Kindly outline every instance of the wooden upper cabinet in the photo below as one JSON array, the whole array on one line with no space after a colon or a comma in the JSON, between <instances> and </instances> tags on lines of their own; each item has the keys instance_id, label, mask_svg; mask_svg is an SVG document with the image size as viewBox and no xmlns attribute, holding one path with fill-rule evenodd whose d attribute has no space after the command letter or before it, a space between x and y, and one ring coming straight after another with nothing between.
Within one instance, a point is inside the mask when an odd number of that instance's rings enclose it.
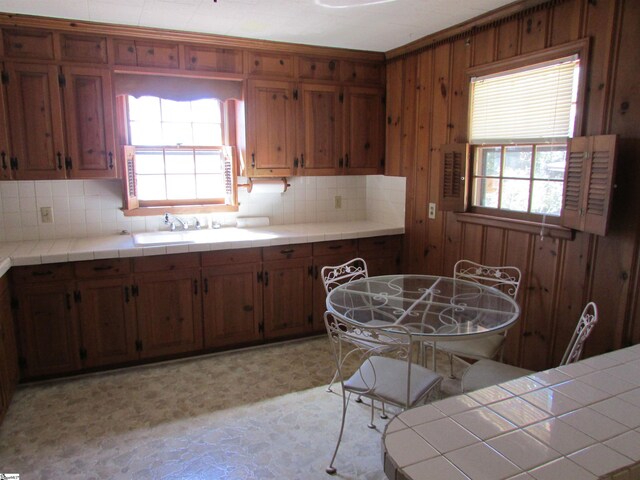
<instances>
[{"instance_id":1,"label":"wooden upper cabinet","mask_svg":"<svg viewBox=\"0 0 640 480\"><path fill-rule=\"evenodd\" d=\"M247 171L249 176L287 176L292 175L296 143L296 120L294 98L294 86L291 82L279 81L249 80L247 111Z\"/></svg>"},{"instance_id":2,"label":"wooden upper cabinet","mask_svg":"<svg viewBox=\"0 0 640 480\"><path fill-rule=\"evenodd\" d=\"M103 36L80 35L60 34L60 58L64 61L104 64L108 63L107 48L107 39Z\"/></svg>"},{"instance_id":3,"label":"wooden upper cabinet","mask_svg":"<svg viewBox=\"0 0 640 480\"><path fill-rule=\"evenodd\" d=\"M64 156L65 157L63 125L59 72L57 66L42 64L6 63L6 73L8 109L11 124L12 157L15 167L12 175L16 179L27 179L32 180L65 178Z\"/></svg>"},{"instance_id":4,"label":"wooden upper cabinet","mask_svg":"<svg viewBox=\"0 0 640 480\"><path fill-rule=\"evenodd\" d=\"M573 229L606 236L610 214L614 184L617 149L617 135L602 135L588 137L578 137L571 139L569 143L567 163L565 174L565 186L563 200L562 225Z\"/></svg>"},{"instance_id":5,"label":"wooden upper cabinet","mask_svg":"<svg viewBox=\"0 0 640 480\"><path fill-rule=\"evenodd\" d=\"M382 85L384 82L385 68L383 62L349 61L341 61L341 66L340 70L341 74L341 81L350 84L359 84Z\"/></svg>"},{"instance_id":6,"label":"wooden upper cabinet","mask_svg":"<svg viewBox=\"0 0 640 480\"><path fill-rule=\"evenodd\" d=\"M441 165L440 167L441 175L439 197L439 208L443 211L449 211L462 212L466 210L467 206L467 181L469 170L469 144L451 144L441 146Z\"/></svg>"},{"instance_id":7,"label":"wooden upper cabinet","mask_svg":"<svg viewBox=\"0 0 640 480\"><path fill-rule=\"evenodd\" d=\"M63 71L65 80L64 94L67 134L68 155L65 160L66 167L70 172L70 178L117 178L115 151L115 132L110 71L104 69L85 67L64 67Z\"/></svg>"},{"instance_id":8,"label":"wooden upper cabinet","mask_svg":"<svg viewBox=\"0 0 640 480\"><path fill-rule=\"evenodd\" d=\"M258 52L248 51L245 54L246 72L252 76L262 76L271 77L290 78L294 78L294 58L293 54L278 52L268 52L262 51Z\"/></svg>"},{"instance_id":9,"label":"wooden upper cabinet","mask_svg":"<svg viewBox=\"0 0 640 480\"><path fill-rule=\"evenodd\" d=\"M403 173L402 164L402 95L404 80L404 60L396 60L389 63L386 70L387 77L386 114L386 157L385 174L399 176Z\"/></svg>"},{"instance_id":10,"label":"wooden upper cabinet","mask_svg":"<svg viewBox=\"0 0 640 480\"><path fill-rule=\"evenodd\" d=\"M8 58L29 59L50 60L54 59L54 51L53 32L41 30L17 29L9 29L3 28L2 32L4 51L4 56Z\"/></svg>"},{"instance_id":11,"label":"wooden upper cabinet","mask_svg":"<svg viewBox=\"0 0 640 480\"><path fill-rule=\"evenodd\" d=\"M298 78L305 80L319 80L340 81L340 61L333 58L316 57L298 56Z\"/></svg>"},{"instance_id":12,"label":"wooden upper cabinet","mask_svg":"<svg viewBox=\"0 0 640 480\"><path fill-rule=\"evenodd\" d=\"M168 43L142 40L124 39L113 39L114 64L121 65L175 69L180 68L179 53L179 47L177 43Z\"/></svg>"},{"instance_id":13,"label":"wooden upper cabinet","mask_svg":"<svg viewBox=\"0 0 640 480\"><path fill-rule=\"evenodd\" d=\"M336 175L342 148L342 100L341 87L334 85L318 85L301 83L298 90L298 112L299 116L298 127L298 151L296 156L298 163L296 173L300 175Z\"/></svg>"},{"instance_id":14,"label":"wooden upper cabinet","mask_svg":"<svg viewBox=\"0 0 640 480\"><path fill-rule=\"evenodd\" d=\"M11 160L11 153L8 126L8 122L6 100L5 89L0 87L0 180L11 179L12 177L13 164Z\"/></svg>"},{"instance_id":15,"label":"wooden upper cabinet","mask_svg":"<svg viewBox=\"0 0 640 480\"><path fill-rule=\"evenodd\" d=\"M216 72L241 74L243 71L243 58L242 51L238 49L222 48L218 48L200 45L185 45L184 50L185 61L187 70Z\"/></svg>"},{"instance_id":16,"label":"wooden upper cabinet","mask_svg":"<svg viewBox=\"0 0 640 480\"><path fill-rule=\"evenodd\" d=\"M385 110L384 99L384 93L382 89L361 87L351 87L346 90L345 97L345 115L344 164L346 173L360 175L384 173L385 136L384 119Z\"/></svg>"}]
</instances>

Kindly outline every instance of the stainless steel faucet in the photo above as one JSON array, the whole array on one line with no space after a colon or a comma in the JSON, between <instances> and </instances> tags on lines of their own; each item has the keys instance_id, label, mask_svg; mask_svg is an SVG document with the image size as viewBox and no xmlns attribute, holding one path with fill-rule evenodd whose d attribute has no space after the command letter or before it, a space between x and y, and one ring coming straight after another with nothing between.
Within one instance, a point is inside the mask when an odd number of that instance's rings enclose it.
<instances>
[{"instance_id":1,"label":"stainless steel faucet","mask_svg":"<svg viewBox=\"0 0 640 480\"><path fill-rule=\"evenodd\" d=\"M169 227L171 231L175 231L176 227L175 221L176 222L178 222L181 226L183 230L187 230L189 227L188 221L183 220L180 218L176 216L169 213L165 213L164 218L164 223L169 226Z\"/></svg>"}]
</instances>

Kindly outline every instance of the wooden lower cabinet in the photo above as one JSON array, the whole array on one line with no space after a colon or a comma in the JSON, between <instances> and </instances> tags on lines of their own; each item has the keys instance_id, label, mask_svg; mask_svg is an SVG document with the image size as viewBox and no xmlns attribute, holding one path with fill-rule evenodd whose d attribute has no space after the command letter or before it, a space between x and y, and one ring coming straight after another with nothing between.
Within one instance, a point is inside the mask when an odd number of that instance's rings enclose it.
<instances>
[{"instance_id":1,"label":"wooden lower cabinet","mask_svg":"<svg viewBox=\"0 0 640 480\"><path fill-rule=\"evenodd\" d=\"M312 331L313 326L312 287L313 274L311 252L311 245L297 245L281 247L269 247L264 249L263 277L264 313L264 336L268 339L301 335Z\"/></svg>"},{"instance_id":2,"label":"wooden lower cabinet","mask_svg":"<svg viewBox=\"0 0 640 480\"><path fill-rule=\"evenodd\" d=\"M202 349L202 325L200 279L200 272L196 269L189 269L136 275L135 282L136 307L140 358L150 358L187 352Z\"/></svg>"},{"instance_id":3,"label":"wooden lower cabinet","mask_svg":"<svg viewBox=\"0 0 640 480\"><path fill-rule=\"evenodd\" d=\"M14 391L19 379L17 349L13 317L11 307L11 301L7 278L0 278L0 422L8 408L12 398Z\"/></svg>"},{"instance_id":4,"label":"wooden lower cabinet","mask_svg":"<svg viewBox=\"0 0 640 480\"><path fill-rule=\"evenodd\" d=\"M366 260L369 276L375 276L399 273L402 247L401 236L397 235L387 236L365 238L359 239L358 246L359 256Z\"/></svg>"},{"instance_id":5,"label":"wooden lower cabinet","mask_svg":"<svg viewBox=\"0 0 640 480\"><path fill-rule=\"evenodd\" d=\"M246 251L238 250L227 252L215 252L203 254L202 258L204 347L211 348L250 343L261 340L264 325L262 321L262 272L261 253L260 249L251 249Z\"/></svg>"}]
</instances>

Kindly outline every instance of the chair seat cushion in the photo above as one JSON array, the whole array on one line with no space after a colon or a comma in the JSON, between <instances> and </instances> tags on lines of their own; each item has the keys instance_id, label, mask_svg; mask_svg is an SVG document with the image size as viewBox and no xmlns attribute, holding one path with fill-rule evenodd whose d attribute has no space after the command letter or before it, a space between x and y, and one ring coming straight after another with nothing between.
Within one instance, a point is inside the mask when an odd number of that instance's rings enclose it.
<instances>
[{"instance_id":1,"label":"chair seat cushion","mask_svg":"<svg viewBox=\"0 0 640 480\"><path fill-rule=\"evenodd\" d=\"M475 359L481 359L485 358L490 359L497 355L505 340L504 334L496 334L478 338L459 341L440 341L436 343L436 348L450 354L457 356Z\"/></svg>"},{"instance_id":2,"label":"chair seat cushion","mask_svg":"<svg viewBox=\"0 0 640 480\"><path fill-rule=\"evenodd\" d=\"M381 400L398 406L405 407L407 391L407 362L391 358L379 356L373 356L365 360L359 368L344 384L345 390ZM413 406L427 395L431 389L440 384L442 377L438 374L417 364L411 364L409 406Z\"/></svg>"},{"instance_id":3,"label":"chair seat cushion","mask_svg":"<svg viewBox=\"0 0 640 480\"><path fill-rule=\"evenodd\" d=\"M463 392L471 391L497 384L506 382L533 373L532 371L517 367L507 364L491 360L484 359L478 361L469 367L462 376L462 388Z\"/></svg>"}]
</instances>

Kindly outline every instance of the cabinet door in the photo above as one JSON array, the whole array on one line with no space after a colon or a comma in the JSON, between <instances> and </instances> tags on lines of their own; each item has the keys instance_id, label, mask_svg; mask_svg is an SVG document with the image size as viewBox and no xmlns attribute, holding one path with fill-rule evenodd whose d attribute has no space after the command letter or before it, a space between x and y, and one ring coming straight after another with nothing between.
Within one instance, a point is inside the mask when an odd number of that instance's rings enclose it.
<instances>
[{"instance_id":1,"label":"cabinet door","mask_svg":"<svg viewBox=\"0 0 640 480\"><path fill-rule=\"evenodd\" d=\"M329 85L300 84L299 93L299 111L300 119L298 123L299 127L299 167L296 174L309 175L336 175L342 144L342 110L340 100L340 90L339 86Z\"/></svg>"},{"instance_id":2,"label":"cabinet door","mask_svg":"<svg viewBox=\"0 0 640 480\"><path fill-rule=\"evenodd\" d=\"M23 362L23 372L25 377L34 377L72 372L80 368L77 316L73 303L73 292L71 284L64 282L55 283L21 284L16 287L18 302L18 326L20 334L20 352Z\"/></svg>"},{"instance_id":3,"label":"cabinet door","mask_svg":"<svg viewBox=\"0 0 640 480\"><path fill-rule=\"evenodd\" d=\"M202 326L199 273L197 270L185 269L166 272L159 272L137 275L135 281L137 290L136 303L136 310L138 322L138 337L141 343L140 357L145 358L181 353L202 349Z\"/></svg>"},{"instance_id":4,"label":"cabinet door","mask_svg":"<svg viewBox=\"0 0 640 480\"><path fill-rule=\"evenodd\" d=\"M7 89L8 97L8 110L11 121L11 138L15 161L14 178L31 180L65 178L64 159L65 154L64 147L63 124L58 70L57 66L36 64L19 64L7 63L8 81Z\"/></svg>"},{"instance_id":5,"label":"cabinet door","mask_svg":"<svg viewBox=\"0 0 640 480\"><path fill-rule=\"evenodd\" d=\"M82 345L84 356L84 366L90 367L127 362L139 358L136 349L137 330L135 321L135 310L128 277L127 278L82 279L79 283L79 309Z\"/></svg>"},{"instance_id":6,"label":"cabinet door","mask_svg":"<svg viewBox=\"0 0 640 480\"><path fill-rule=\"evenodd\" d=\"M293 87L291 83L280 81L263 81L257 80L249 82L247 109L247 137L249 142L248 151L248 169L249 176L288 176L292 174L296 140L295 119L295 108L293 96Z\"/></svg>"},{"instance_id":7,"label":"cabinet door","mask_svg":"<svg viewBox=\"0 0 640 480\"><path fill-rule=\"evenodd\" d=\"M70 171L70 178L117 178L115 155L115 136L110 74L108 70L95 68L69 67L63 70L66 82L64 93L68 148L68 155L65 161L66 166Z\"/></svg>"},{"instance_id":8,"label":"cabinet door","mask_svg":"<svg viewBox=\"0 0 640 480\"><path fill-rule=\"evenodd\" d=\"M345 151L345 173L361 175L383 173L384 169L385 134L384 125L384 113L383 93L382 89L352 87L347 90L345 104L346 128Z\"/></svg>"},{"instance_id":9,"label":"cabinet door","mask_svg":"<svg viewBox=\"0 0 640 480\"><path fill-rule=\"evenodd\" d=\"M245 264L224 265L203 269L203 306L204 328L204 344L206 348L252 342L261 339L260 323L262 319L262 286L258 282L258 275L261 269L260 263L249 263Z\"/></svg>"},{"instance_id":10,"label":"cabinet door","mask_svg":"<svg viewBox=\"0 0 640 480\"><path fill-rule=\"evenodd\" d=\"M383 236L379 237L362 238L358 240L359 256L366 261L369 276L376 276L381 275L394 274L399 272L400 261L402 246L402 236Z\"/></svg>"},{"instance_id":11,"label":"cabinet door","mask_svg":"<svg viewBox=\"0 0 640 480\"><path fill-rule=\"evenodd\" d=\"M12 172L11 151L9 142L8 125L6 102L6 97L4 88L0 88L0 180L3 180L12 178Z\"/></svg>"},{"instance_id":12,"label":"cabinet door","mask_svg":"<svg viewBox=\"0 0 640 480\"><path fill-rule=\"evenodd\" d=\"M9 404L18 381L17 347L12 314L10 303L10 297L8 288L3 283L0 278L0 420Z\"/></svg>"},{"instance_id":13,"label":"cabinet door","mask_svg":"<svg viewBox=\"0 0 640 480\"><path fill-rule=\"evenodd\" d=\"M312 329L312 266L310 258L294 258L289 260L285 260L265 262L263 269L265 338L273 338L291 336L302 334Z\"/></svg>"}]
</instances>

